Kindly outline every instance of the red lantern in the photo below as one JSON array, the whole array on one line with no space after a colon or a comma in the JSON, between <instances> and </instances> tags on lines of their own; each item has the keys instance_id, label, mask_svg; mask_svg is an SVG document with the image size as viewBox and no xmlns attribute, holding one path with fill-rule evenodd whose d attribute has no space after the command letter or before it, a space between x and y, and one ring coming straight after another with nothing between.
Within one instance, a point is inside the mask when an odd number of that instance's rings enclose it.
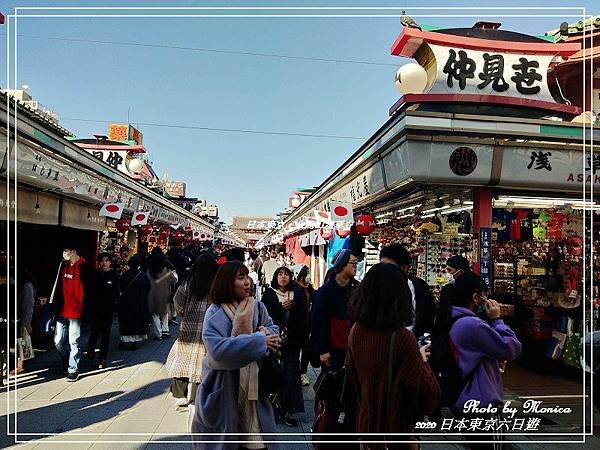
<instances>
[{"instance_id":1,"label":"red lantern","mask_svg":"<svg viewBox=\"0 0 600 450\"><path fill-rule=\"evenodd\" d=\"M147 236L151 234L153 230L153 229L152 225L148 224L145 225L141 226L140 225L139 232L140 232L142 236Z\"/></svg>"},{"instance_id":2,"label":"red lantern","mask_svg":"<svg viewBox=\"0 0 600 450\"><path fill-rule=\"evenodd\" d=\"M115 225L118 231L122 233L124 233L130 229L130 221L127 219L122 218L122 219L117 220Z\"/></svg>"},{"instance_id":3,"label":"red lantern","mask_svg":"<svg viewBox=\"0 0 600 450\"><path fill-rule=\"evenodd\" d=\"M329 240L333 235L333 230L329 227L325 227L320 230L320 234L323 239L325 240Z\"/></svg>"},{"instance_id":4,"label":"red lantern","mask_svg":"<svg viewBox=\"0 0 600 450\"><path fill-rule=\"evenodd\" d=\"M356 218L355 223L356 231L363 236L367 236L371 234L375 229L375 219L372 215L368 214L361 214Z\"/></svg>"},{"instance_id":5,"label":"red lantern","mask_svg":"<svg viewBox=\"0 0 600 450\"><path fill-rule=\"evenodd\" d=\"M336 228L336 233L339 237L343 238L348 237L351 233L351 227L338 225Z\"/></svg>"},{"instance_id":6,"label":"red lantern","mask_svg":"<svg viewBox=\"0 0 600 450\"><path fill-rule=\"evenodd\" d=\"M166 239L170 236L170 232L169 228L164 228L160 231L159 236L162 240Z\"/></svg>"}]
</instances>

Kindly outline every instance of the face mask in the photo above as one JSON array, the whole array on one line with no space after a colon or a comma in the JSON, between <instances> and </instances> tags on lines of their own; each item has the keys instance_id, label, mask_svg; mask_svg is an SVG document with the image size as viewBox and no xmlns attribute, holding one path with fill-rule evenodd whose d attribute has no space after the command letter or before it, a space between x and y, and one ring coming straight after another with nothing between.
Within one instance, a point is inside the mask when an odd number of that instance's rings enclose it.
<instances>
[{"instance_id":1,"label":"face mask","mask_svg":"<svg viewBox=\"0 0 600 450\"><path fill-rule=\"evenodd\" d=\"M71 255L69 251L63 251L63 259L65 260L69 260Z\"/></svg>"}]
</instances>

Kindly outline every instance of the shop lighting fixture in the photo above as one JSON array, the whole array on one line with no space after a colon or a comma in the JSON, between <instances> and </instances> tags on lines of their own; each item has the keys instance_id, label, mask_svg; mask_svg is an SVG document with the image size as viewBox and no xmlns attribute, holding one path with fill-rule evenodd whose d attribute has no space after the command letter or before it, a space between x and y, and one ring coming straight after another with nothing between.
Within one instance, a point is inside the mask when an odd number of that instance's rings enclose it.
<instances>
[{"instance_id":1,"label":"shop lighting fixture","mask_svg":"<svg viewBox=\"0 0 600 450\"><path fill-rule=\"evenodd\" d=\"M374 217L377 219L380 219L386 217L392 216L393 214L393 212L386 212L388 213L383 213Z\"/></svg>"},{"instance_id":2,"label":"shop lighting fixture","mask_svg":"<svg viewBox=\"0 0 600 450\"><path fill-rule=\"evenodd\" d=\"M470 210L474 207L470 206L463 206L465 207L460 207L454 208L441 212L442 215L450 214L456 212Z\"/></svg>"},{"instance_id":3,"label":"shop lighting fixture","mask_svg":"<svg viewBox=\"0 0 600 450\"><path fill-rule=\"evenodd\" d=\"M399 216L399 218L403 218L414 217L415 215L414 213L411 213L407 214Z\"/></svg>"},{"instance_id":4,"label":"shop lighting fixture","mask_svg":"<svg viewBox=\"0 0 600 450\"><path fill-rule=\"evenodd\" d=\"M512 202L512 206L525 206L536 207L534 206L544 207L561 206L570 205L575 209L598 209L600 207L597 203L591 204L588 202L578 201L562 198L542 198L528 197L506 196L500 196L498 200L494 202L496 206L509 206Z\"/></svg>"},{"instance_id":5,"label":"shop lighting fixture","mask_svg":"<svg viewBox=\"0 0 600 450\"><path fill-rule=\"evenodd\" d=\"M435 214L426 214L428 215L423 215L420 217L425 218L430 218L435 216Z\"/></svg>"},{"instance_id":6,"label":"shop lighting fixture","mask_svg":"<svg viewBox=\"0 0 600 450\"><path fill-rule=\"evenodd\" d=\"M39 193L36 193L36 203L34 209L34 213L37 215L39 215L41 211L41 209L39 203Z\"/></svg>"},{"instance_id":7,"label":"shop lighting fixture","mask_svg":"<svg viewBox=\"0 0 600 450\"><path fill-rule=\"evenodd\" d=\"M422 213L428 214L429 213L442 210L449 209L450 207L449 205L445 205L443 206L434 208L422 211ZM427 217L425 216L424 216L422 217Z\"/></svg>"},{"instance_id":8,"label":"shop lighting fixture","mask_svg":"<svg viewBox=\"0 0 600 450\"><path fill-rule=\"evenodd\" d=\"M396 211L397 213L401 213L408 210L418 208L423 206L423 204L422 203L411 206L403 208Z\"/></svg>"}]
</instances>

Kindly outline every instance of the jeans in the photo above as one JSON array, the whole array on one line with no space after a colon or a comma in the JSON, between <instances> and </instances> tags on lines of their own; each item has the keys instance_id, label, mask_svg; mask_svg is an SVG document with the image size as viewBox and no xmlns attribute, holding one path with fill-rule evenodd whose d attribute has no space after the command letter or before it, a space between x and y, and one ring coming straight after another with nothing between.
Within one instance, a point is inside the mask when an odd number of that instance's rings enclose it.
<instances>
[{"instance_id":1,"label":"jeans","mask_svg":"<svg viewBox=\"0 0 600 450\"><path fill-rule=\"evenodd\" d=\"M81 319L70 319L59 317L57 320L54 340L56 348L64 359L68 358L68 371L70 374L78 372L81 355Z\"/></svg>"},{"instance_id":2,"label":"jeans","mask_svg":"<svg viewBox=\"0 0 600 450\"><path fill-rule=\"evenodd\" d=\"M152 313L152 330L155 337L162 337L162 333L169 333L169 316L168 312L164 314L158 314Z\"/></svg>"}]
</instances>

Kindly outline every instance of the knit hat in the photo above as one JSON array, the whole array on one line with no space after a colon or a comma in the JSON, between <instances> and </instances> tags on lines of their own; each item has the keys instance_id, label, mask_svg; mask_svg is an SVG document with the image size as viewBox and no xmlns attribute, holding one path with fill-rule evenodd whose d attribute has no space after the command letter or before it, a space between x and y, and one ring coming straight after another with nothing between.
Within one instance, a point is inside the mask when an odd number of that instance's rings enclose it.
<instances>
[{"instance_id":1,"label":"knit hat","mask_svg":"<svg viewBox=\"0 0 600 450\"><path fill-rule=\"evenodd\" d=\"M351 251L347 249L340 249L334 256L332 260L332 267L336 273L338 272L348 264L351 255Z\"/></svg>"},{"instance_id":2,"label":"knit hat","mask_svg":"<svg viewBox=\"0 0 600 450\"><path fill-rule=\"evenodd\" d=\"M465 258L461 256L457 255L456 255L449 257L446 263L446 265L454 268L458 270L469 271L470 271L470 266L469 261Z\"/></svg>"}]
</instances>

